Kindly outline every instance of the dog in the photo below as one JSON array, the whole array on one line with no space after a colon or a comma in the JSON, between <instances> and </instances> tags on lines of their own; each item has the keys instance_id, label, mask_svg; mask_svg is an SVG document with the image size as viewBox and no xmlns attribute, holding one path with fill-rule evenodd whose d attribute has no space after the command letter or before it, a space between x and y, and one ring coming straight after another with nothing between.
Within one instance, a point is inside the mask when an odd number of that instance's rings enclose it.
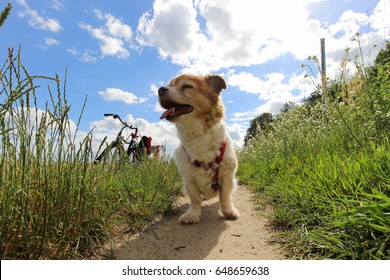
<instances>
[{"instance_id":1,"label":"dog","mask_svg":"<svg viewBox=\"0 0 390 280\"><path fill-rule=\"evenodd\" d=\"M227 88L225 80L219 75L198 76L183 74L172 79L167 86L159 88L158 93L160 106L166 110L159 119L165 119L175 124L181 144L175 149L175 161L184 182L184 187L190 198L190 205L188 211L179 218L180 224L193 224L200 221L202 200L218 196L224 218L231 219L237 219L240 214L231 201L231 195L236 186L235 174L237 167L237 160L232 141L227 132L226 127L222 120L224 116L224 108L221 97L221 91Z\"/></svg>"}]
</instances>

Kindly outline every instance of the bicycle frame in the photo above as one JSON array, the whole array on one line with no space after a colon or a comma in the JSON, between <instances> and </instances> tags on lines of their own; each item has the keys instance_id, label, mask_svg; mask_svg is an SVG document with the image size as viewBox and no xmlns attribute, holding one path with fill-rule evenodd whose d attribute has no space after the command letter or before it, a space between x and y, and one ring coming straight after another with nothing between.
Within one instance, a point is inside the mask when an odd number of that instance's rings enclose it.
<instances>
[{"instance_id":1,"label":"bicycle frame","mask_svg":"<svg viewBox=\"0 0 390 280\"><path fill-rule=\"evenodd\" d=\"M134 139L138 137L138 128L131 125L129 125L120 118L119 115L115 114L104 114L105 117L113 117L114 119L118 119L122 124L123 125L118 134L115 140L111 142L109 146L103 150L103 152L97 157L96 158L94 162L96 164L101 162L108 152L115 148L122 147L123 147L125 143L130 145L129 146L127 150L127 156L131 157L132 153L133 155L132 161L134 162L138 157L137 153L136 152L137 148L136 147L137 142ZM131 139L129 142L125 140L122 136L122 131L127 128L136 131L133 133L131 133Z\"/></svg>"}]
</instances>

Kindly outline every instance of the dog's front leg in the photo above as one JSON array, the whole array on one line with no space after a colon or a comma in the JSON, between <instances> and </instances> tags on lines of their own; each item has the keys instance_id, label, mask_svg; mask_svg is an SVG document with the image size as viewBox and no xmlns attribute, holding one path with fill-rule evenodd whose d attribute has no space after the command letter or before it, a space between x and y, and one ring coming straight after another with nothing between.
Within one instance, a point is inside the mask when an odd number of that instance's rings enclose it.
<instances>
[{"instance_id":1,"label":"dog's front leg","mask_svg":"<svg viewBox=\"0 0 390 280\"><path fill-rule=\"evenodd\" d=\"M221 181L222 184L219 191L219 199L221 206L221 210L225 218L230 219L235 219L239 218L240 214L238 210L236 209L231 201L231 194L233 190L235 185L235 181L233 176L225 176Z\"/></svg>"},{"instance_id":2,"label":"dog's front leg","mask_svg":"<svg viewBox=\"0 0 390 280\"><path fill-rule=\"evenodd\" d=\"M200 222L202 197L200 192L194 183L186 184L186 188L191 202L188 211L180 217L179 222L182 224L192 224Z\"/></svg>"}]
</instances>

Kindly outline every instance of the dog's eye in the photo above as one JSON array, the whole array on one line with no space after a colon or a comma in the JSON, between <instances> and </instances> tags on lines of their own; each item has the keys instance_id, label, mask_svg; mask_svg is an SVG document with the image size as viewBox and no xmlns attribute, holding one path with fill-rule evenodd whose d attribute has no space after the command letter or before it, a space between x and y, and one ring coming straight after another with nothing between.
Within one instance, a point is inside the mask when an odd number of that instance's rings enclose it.
<instances>
[{"instance_id":1,"label":"dog's eye","mask_svg":"<svg viewBox=\"0 0 390 280\"><path fill-rule=\"evenodd\" d=\"M186 89L193 89L194 87L193 86L188 84L184 84L181 88L182 92L183 91Z\"/></svg>"}]
</instances>

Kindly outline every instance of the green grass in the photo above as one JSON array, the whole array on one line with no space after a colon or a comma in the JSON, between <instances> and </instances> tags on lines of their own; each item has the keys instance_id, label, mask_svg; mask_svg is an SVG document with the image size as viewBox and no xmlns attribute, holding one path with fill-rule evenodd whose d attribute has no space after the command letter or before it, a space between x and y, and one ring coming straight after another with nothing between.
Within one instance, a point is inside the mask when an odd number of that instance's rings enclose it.
<instances>
[{"instance_id":1,"label":"green grass","mask_svg":"<svg viewBox=\"0 0 390 280\"><path fill-rule=\"evenodd\" d=\"M320 102L303 104L277 117L268 130L254 139L241 151L238 175L241 181L248 184L274 206L274 211L269 218L275 227L281 230L280 239L292 258L383 259L390 259L390 142L390 98L389 73L390 65L388 61L383 64L375 65L375 69L362 67L357 58L357 75L351 80L347 81L341 78L328 86L334 90L334 97L328 96L325 116Z\"/></svg>"},{"instance_id":2,"label":"green grass","mask_svg":"<svg viewBox=\"0 0 390 280\"><path fill-rule=\"evenodd\" d=\"M139 229L148 224L160 214L170 210L179 193L180 183L177 170L171 159L166 162L146 160L135 165L125 160L119 162L112 160L100 165L93 165L95 155L92 150L93 133L89 133L83 140L77 140L78 125L69 119L70 106L66 99L66 79L62 84L58 76L53 77L31 76L21 62L20 53L14 56L11 49L7 60L0 71L0 237L0 257L16 259L77 259L91 256L106 242L110 241L111 235ZM44 109L38 109L38 102L46 99ZM40 88L40 84L48 84L47 90ZM81 113L78 122L83 118Z\"/></svg>"}]
</instances>

